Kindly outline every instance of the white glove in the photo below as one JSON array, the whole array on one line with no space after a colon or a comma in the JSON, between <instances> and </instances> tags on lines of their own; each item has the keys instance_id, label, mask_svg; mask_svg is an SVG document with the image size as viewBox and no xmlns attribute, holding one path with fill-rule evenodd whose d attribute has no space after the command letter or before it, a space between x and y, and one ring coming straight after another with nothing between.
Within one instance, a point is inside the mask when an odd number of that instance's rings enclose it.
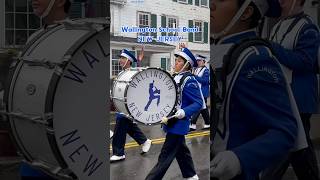
<instances>
[{"instance_id":1,"label":"white glove","mask_svg":"<svg viewBox=\"0 0 320 180\"><path fill-rule=\"evenodd\" d=\"M160 123L162 124L166 124L166 126L168 122L168 118L167 117L163 117Z\"/></svg>"},{"instance_id":2,"label":"white glove","mask_svg":"<svg viewBox=\"0 0 320 180\"><path fill-rule=\"evenodd\" d=\"M185 113L183 109L179 109L175 114L175 116L179 119L181 119L185 117Z\"/></svg>"},{"instance_id":3,"label":"white glove","mask_svg":"<svg viewBox=\"0 0 320 180\"><path fill-rule=\"evenodd\" d=\"M230 151L224 151L219 153L218 153L210 163L210 173L212 177L215 177L219 179L220 180L229 180L236 176L237 175L241 174L241 167L240 162L238 158L234 152Z\"/></svg>"}]
</instances>

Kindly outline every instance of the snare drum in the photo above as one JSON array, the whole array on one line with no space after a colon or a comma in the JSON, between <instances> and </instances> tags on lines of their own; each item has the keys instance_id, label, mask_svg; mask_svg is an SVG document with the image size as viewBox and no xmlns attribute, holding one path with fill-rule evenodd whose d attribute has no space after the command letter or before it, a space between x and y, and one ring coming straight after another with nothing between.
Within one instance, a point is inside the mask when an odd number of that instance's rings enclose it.
<instances>
[{"instance_id":1,"label":"snare drum","mask_svg":"<svg viewBox=\"0 0 320 180\"><path fill-rule=\"evenodd\" d=\"M106 102L104 97L106 97L109 57L109 24L106 19L84 19L75 21L69 21L46 30L42 32L27 44L17 62L13 64L9 74L10 79L5 92L6 109L5 113L9 119L12 133L21 152L29 164L42 170L52 176L59 178L87 180L106 180L107 145L105 139L108 135L107 131Z\"/></svg>"},{"instance_id":2,"label":"snare drum","mask_svg":"<svg viewBox=\"0 0 320 180\"><path fill-rule=\"evenodd\" d=\"M159 68L130 68L119 73L113 84L112 98L115 106L118 111L139 122L144 124L149 125L155 124L160 122L162 118L170 115L176 107L177 101L177 88L174 80L169 73Z\"/></svg>"}]
</instances>

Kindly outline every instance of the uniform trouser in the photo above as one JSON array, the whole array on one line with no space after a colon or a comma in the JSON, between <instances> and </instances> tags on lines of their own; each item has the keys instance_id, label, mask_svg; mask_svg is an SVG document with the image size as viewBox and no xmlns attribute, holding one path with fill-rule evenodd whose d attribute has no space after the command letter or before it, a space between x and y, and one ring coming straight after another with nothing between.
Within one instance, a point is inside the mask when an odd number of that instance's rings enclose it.
<instances>
[{"instance_id":1,"label":"uniform trouser","mask_svg":"<svg viewBox=\"0 0 320 180\"><path fill-rule=\"evenodd\" d=\"M147 174L146 180L161 180L170 166L175 157L177 161L181 171L184 178L192 177L192 176L196 175L193 162L190 151L186 145L185 139L185 135L179 135L168 133L167 132L166 138L160 153L157 164L155 165L148 175Z\"/></svg>"},{"instance_id":2,"label":"uniform trouser","mask_svg":"<svg viewBox=\"0 0 320 180\"><path fill-rule=\"evenodd\" d=\"M197 121L200 114L201 114L203 118L206 125L210 125L210 121L209 112L207 106L207 98L205 98L205 100L206 108L201 110L193 115L192 114L191 122L192 124L196 124Z\"/></svg>"},{"instance_id":3,"label":"uniform trouser","mask_svg":"<svg viewBox=\"0 0 320 180\"><path fill-rule=\"evenodd\" d=\"M310 119L312 114L306 113L302 113L300 114L305 131L307 140L309 146L307 148L294 152L291 153L286 157L277 165L268 169L262 173L261 180L281 180L289 165L290 164L291 164L295 173L299 180L319 180L319 172L318 168L317 161L314 149L310 136L309 132L310 130Z\"/></svg>"},{"instance_id":4,"label":"uniform trouser","mask_svg":"<svg viewBox=\"0 0 320 180\"><path fill-rule=\"evenodd\" d=\"M124 154L124 150L126 139L126 135L127 133L140 145L144 143L147 139L146 137L137 125L136 123L133 123L133 121L129 119L125 118L121 118L123 119L117 119L116 124L114 129L114 133L112 143L113 154L119 156L125 155Z\"/></svg>"},{"instance_id":5,"label":"uniform trouser","mask_svg":"<svg viewBox=\"0 0 320 180\"><path fill-rule=\"evenodd\" d=\"M56 179L49 177L26 177L24 176L19 179L21 180L56 180Z\"/></svg>"}]
</instances>

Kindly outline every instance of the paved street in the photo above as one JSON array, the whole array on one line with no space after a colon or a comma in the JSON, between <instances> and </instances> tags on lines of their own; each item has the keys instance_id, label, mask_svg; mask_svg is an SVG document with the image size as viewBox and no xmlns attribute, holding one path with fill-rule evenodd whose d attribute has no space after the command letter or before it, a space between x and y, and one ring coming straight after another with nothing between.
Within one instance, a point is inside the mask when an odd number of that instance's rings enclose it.
<instances>
[{"instance_id":1,"label":"paved street","mask_svg":"<svg viewBox=\"0 0 320 180\"><path fill-rule=\"evenodd\" d=\"M148 173L157 161L164 139L164 134L159 125L154 126L150 126L138 125L146 135L153 140L153 144L149 152L144 155L140 155L141 147L137 144L127 135L126 150L126 160L119 162L110 164L110 180L143 180ZM201 129L203 121L200 117L197 126L198 130L186 136L186 141L192 155L197 173L201 179L209 179L208 168L209 162L208 158L209 154L209 132ZM0 157L0 180L19 180L18 169L21 158ZM164 177L165 180L176 180L183 179L177 162L174 159L174 161ZM295 174L290 166L282 180L296 180ZM320 157L320 142L318 138L315 142L316 153L318 158ZM315 116L312 121L318 122L316 120L320 119L320 116ZM317 132L316 127L313 127L313 136L315 136ZM114 126L114 119L111 122L111 130Z\"/></svg>"}]
</instances>

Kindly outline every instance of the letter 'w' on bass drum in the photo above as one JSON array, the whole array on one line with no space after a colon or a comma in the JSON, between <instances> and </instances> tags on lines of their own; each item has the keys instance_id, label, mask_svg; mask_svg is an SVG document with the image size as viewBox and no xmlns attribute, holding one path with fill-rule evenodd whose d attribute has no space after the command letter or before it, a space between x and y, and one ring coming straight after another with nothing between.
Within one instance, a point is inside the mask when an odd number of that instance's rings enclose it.
<instances>
[{"instance_id":1,"label":"letter 'w' on bass drum","mask_svg":"<svg viewBox=\"0 0 320 180\"><path fill-rule=\"evenodd\" d=\"M107 145L104 140L107 136L106 98L109 56L109 23L106 18L96 19L85 19L73 21L69 20L43 31L27 44L18 60L12 65L5 93L6 109L5 113L9 119L11 129L18 147L28 163L32 166L37 168L58 179L101 180L105 180L107 176L106 164Z\"/></svg>"},{"instance_id":2,"label":"letter 'w' on bass drum","mask_svg":"<svg viewBox=\"0 0 320 180\"><path fill-rule=\"evenodd\" d=\"M168 72L164 71L159 68L130 68L132 69L125 70L119 73L118 77L115 79L113 84L112 99L117 110L130 118L147 125L151 125L156 124L160 122L162 118L171 115L176 107L177 101L177 88L174 80Z\"/></svg>"}]
</instances>

